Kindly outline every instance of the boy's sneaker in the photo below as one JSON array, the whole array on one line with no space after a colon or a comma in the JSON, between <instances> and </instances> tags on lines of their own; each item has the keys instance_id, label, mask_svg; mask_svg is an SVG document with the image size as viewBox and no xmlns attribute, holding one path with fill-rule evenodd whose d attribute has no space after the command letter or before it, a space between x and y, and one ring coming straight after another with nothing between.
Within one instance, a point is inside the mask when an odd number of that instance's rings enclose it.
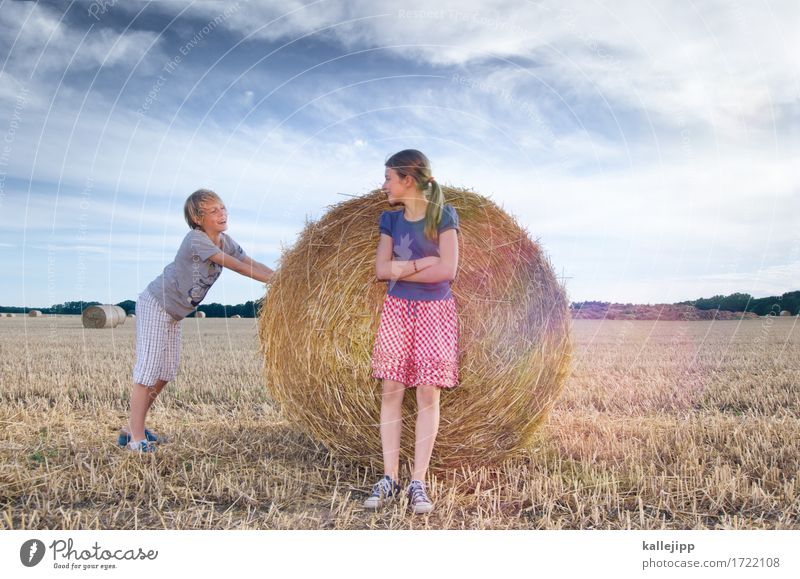
<instances>
[{"instance_id":1,"label":"boy's sneaker","mask_svg":"<svg viewBox=\"0 0 800 579\"><path fill-rule=\"evenodd\" d=\"M154 443L146 440L140 441L132 441L126 445L127 449L133 452L146 453L152 453L156 452L156 447Z\"/></svg>"},{"instance_id":2,"label":"boy's sneaker","mask_svg":"<svg viewBox=\"0 0 800 579\"><path fill-rule=\"evenodd\" d=\"M425 514L430 513L433 509L433 505L426 492L424 482L417 480L412 480L408 488L408 498L414 514Z\"/></svg>"},{"instance_id":3,"label":"boy's sneaker","mask_svg":"<svg viewBox=\"0 0 800 579\"><path fill-rule=\"evenodd\" d=\"M373 510L381 507L399 495L402 491L401 485L395 481L393 481L389 475L384 475L373 487L370 495L363 504L364 508Z\"/></svg>"},{"instance_id":4,"label":"boy's sneaker","mask_svg":"<svg viewBox=\"0 0 800 579\"><path fill-rule=\"evenodd\" d=\"M167 443L165 437L157 435L148 429L145 429L145 436L147 441L157 444ZM124 447L128 445L131 441L131 434L125 430L121 430L118 439L118 444L120 447Z\"/></svg>"}]
</instances>

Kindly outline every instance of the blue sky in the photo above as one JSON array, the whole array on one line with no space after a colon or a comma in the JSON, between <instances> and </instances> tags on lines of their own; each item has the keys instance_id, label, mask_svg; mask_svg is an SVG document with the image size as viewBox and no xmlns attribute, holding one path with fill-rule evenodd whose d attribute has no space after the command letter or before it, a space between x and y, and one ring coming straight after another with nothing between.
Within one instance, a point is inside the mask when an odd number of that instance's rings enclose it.
<instances>
[{"instance_id":1,"label":"blue sky","mask_svg":"<svg viewBox=\"0 0 800 579\"><path fill-rule=\"evenodd\" d=\"M293 244L306 218L319 218L330 205L380 185L385 157L403 148L420 148L430 157L437 180L485 193L517 218L543 246L573 300L663 303L738 291L762 297L800 288L800 56L800 11L789 2L415 2L106 2L0 2L0 256L7 272L0 287L0 305L42 306L79 299L113 302L133 298L170 262L186 230L181 211L184 198L200 186L215 189L230 207L229 232L254 257L274 267L282 247ZM210 290L206 302L238 303L262 297L262 285L229 272Z\"/></svg>"}]
</instances>

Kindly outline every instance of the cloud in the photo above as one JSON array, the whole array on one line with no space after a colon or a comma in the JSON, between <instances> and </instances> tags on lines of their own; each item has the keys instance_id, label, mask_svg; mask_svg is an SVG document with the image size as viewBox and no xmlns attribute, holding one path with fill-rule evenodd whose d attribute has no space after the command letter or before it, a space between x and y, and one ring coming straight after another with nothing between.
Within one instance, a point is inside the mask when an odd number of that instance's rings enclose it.
<instances>
[{"instance_id":1,"label":"cloud","mask_svg":"<svg viewBox=\"0 0 800 579\"><path fill-rule=\"evenodd\" d=\"M498 70L513 69L515 64L569 98L584 98L599 103L605 100L612 109L624 107L639 111L656 123L702 125L705 129L732 136L741 135L743 131L770 130L777 106L797 101L800 41L794 31L799 21L791 1L759 5L742 3L696 2L689 7L668 2L613 4L566 2L463 1L430 3L421 1L404 2L402 8L391 2L368 2L364 0L344 3L316 2L304 6L298 2L276 4L246 3L223 24L247 40L290 41L308 34L338 44L351 51L369 48L387 49L399 57L437 67L457 66ZM189 11L197 17L211 18L219 11L215 4L194 3Z\"/></svg>"},{"instance_id":2,"label":"cloud","mask_svg":"<svg viewBox=\"0 0 800 579\"><path fill-rule=\"evenodd\" d=\"M140 58L142 46L148 46L157 40L157 35L149 31L135 30L119 33L109 28L103 27L82 31L69 25L66 19L66 12L60 14L50 7L36 3L12 3L5 3L0 14L0 45L8 56L4 68L18 73L37 74L53 82L52 74L64 72L68 67L71 72L94 70L99 66L108 67L133 64Z\"/></svg>"},{"instance_id":3,"label":"cloud","mask_svg":"<svg viewBox=\"0 0 800 579\"><path fill-rule=\"evenodd\" d=\"M136 21L141 4L119 3L92 28L51 5L6 3L0 16L0 45L9 56L0 78L0 137L9 130L23 84L28 90L9 153L3 155L3 231L27 233L29 246L46 247L48 239L69 246L107 247L118 260L146 260L144 277L170 257L182 233L181 206L187 194L201 185L217 190L232 209L233 234L249 252L271 256L294 239L306 216L318 218L329 205L379 185L385 157L399 148L421 147L433 161L437 179L490 195L541 240L583 299L682 293L718 276L747 271L740 277L717 280L747 292L747 275L760 270L781 280L795 242L800 185L794 167L800 149L795 128L800 117L794 7L783 1L755 6L697 1L686 7L669 3L467 2L441 4L372 2L252 3L149 3ZM231 6L236 6L158 86L155 81L177 49ZM168 27L163 36L141 28L143 22ZM88 189L89 205L81 211L81 192ZM92 85L92 74L105 60L104 71ZM80 227L97 229L77 240ZM184 14L170 27L163 18Z\"/></svg>"}]
</instances>

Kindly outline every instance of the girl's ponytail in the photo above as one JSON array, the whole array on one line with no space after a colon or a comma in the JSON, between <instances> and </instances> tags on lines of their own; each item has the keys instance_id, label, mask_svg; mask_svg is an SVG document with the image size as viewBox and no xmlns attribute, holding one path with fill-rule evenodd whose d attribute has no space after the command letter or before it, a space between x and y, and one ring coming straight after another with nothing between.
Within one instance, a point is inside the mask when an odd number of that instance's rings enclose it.
<instances>
[{"instance_id":1,"label":"girl's ponytail","mask_svg":"<svg viewBox=\"0 0 800 579\"><path fill-rule=\"evenodd\" d=\"M429 160L422 152L412 149L407 149L394 154L386 161L385 166L394 169L401 177L410 176L414 179L419 189L424 194L428 201L425 218L424 233L427 238L434 241L438 239L438 228L441 218L445 201L443 191L431 174L431 168Z\"/></svg>"},{"instance_id":2,"label":"girl's ponytail","mask_svg":"<svg viewBox=\"0 0 800 579\"><path fill-rule=\"evenodd\" d=\"M428 204L425 217L425 223L424 232L427 238L433 240L438 240L438 228L441 218L444 205L444 195L440 186L433 177L430 177L426 190L429 190L426 195L428 198Z\"/></svg>"}]
</instances>

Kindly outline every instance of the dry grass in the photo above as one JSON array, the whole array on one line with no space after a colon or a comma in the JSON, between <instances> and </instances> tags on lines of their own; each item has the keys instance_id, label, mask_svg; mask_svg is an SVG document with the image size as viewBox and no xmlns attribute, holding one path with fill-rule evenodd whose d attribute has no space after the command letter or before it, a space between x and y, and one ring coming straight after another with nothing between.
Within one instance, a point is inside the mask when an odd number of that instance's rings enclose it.
<instances>
[{"instance_id":1,"label":"dry grass","mask_svg":"<svg viewBox=\"0 0 800 579\"><path fill-rule=\"evenodd\" d=\"M442 393L441 404L443 425L436 442L438 451L432 458L431 467L439 473L461 464L496 466L527 448L565 384L572 350L569 338L570 322L567 297L544 253L512 217L487 198L464 189L445 188L445 199L458 211L460 268L453 289L459 323L459 385L456 391ZM341 457L365 464L382 456L379 432L380 397L371 396L371 355L388 284L375 279L374 261L379 235L377 225L381 213L390 208L383 193L377 191L333 205L319 221L308 223L295 244L283 253L263 309L259 325L269 392L288 420ZM404 414L415 412L412 396L406 397ZM413 439L413 422L407 421L402 436ZM401 450L401 459L412 460L411 448ZM402 244L395 248L404 258Z\"/></svg>"},{"instance_id":2,"label":"dry grass","mask_svg":"<svg viewBox=\"0 0 800 579\"><path fill-rule=\"evenodd\" d=\"M116 429L124 422L133 354L134 323L111 330L83 330L79 318L6 319L0 326L0 528L211 528L306 529L431 528L503 529L615 528L800 528L800 495L797 478L800 458L800 398L798 392L800 333L796 318L726 322L575 321L573 332L575 347L572 377L527 456L493 469L453 471L434 481L435 514L412 517L401 503L376 514L365 513L359 505L379 471L331 459L327 452L287 426L264 391L255 320L185 320L181 374L155 407L150 425L174 439L154 456L136 456L115 448Z\"/></svg>"}]
</instances>

